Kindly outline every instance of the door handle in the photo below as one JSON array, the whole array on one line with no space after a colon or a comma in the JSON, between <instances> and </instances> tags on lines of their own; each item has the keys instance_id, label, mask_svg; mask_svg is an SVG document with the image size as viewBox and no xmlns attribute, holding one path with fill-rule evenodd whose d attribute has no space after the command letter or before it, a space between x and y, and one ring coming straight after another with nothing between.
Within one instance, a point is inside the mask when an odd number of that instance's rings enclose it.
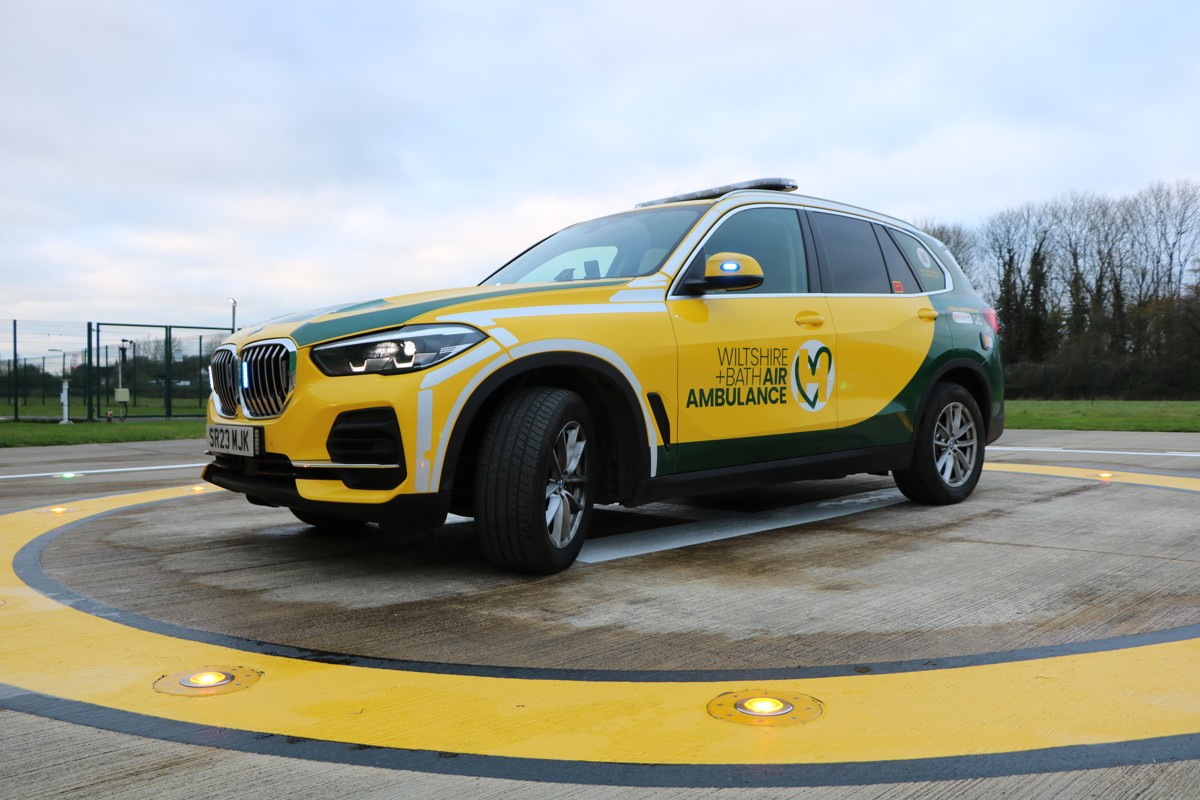
<instances>
[{"instance_id":1,"label":"door handle","mask_svg":"<svg viewBox=\"0 0 1200 800\"><path fill-rule=\"evenodd\" d=\"M795 323L799 326L810 326L816 328L823 326L824 322L824 317L819 313L811 311L802 311L797 314L795 318Z\"/></svg>"},{"instance_id":2,"label":"door handle","mask_svg":"<svg viewBox=\"0 0 1200 800\"><path fill-rule=\"evenodd\" d=\"M931 308L922 308L918 310L917 314L920 319L928 321L933 321L937 319L939 315L938 312Z\"/></svg>"}]
</instances>

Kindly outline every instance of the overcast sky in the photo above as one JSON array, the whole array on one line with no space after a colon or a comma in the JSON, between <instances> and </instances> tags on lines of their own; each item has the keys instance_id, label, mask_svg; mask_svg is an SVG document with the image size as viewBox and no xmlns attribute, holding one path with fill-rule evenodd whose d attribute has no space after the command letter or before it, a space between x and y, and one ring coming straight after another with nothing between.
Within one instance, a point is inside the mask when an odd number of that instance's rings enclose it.
<instances>
[{"instance_id":1,"label":"overcast sky","mask_svg":"<svg viewBox=\"0 0 1200 800\"><path fill-rule=\"evenodd\" d=\"M610 0L558 2L228 2L0 0L0 318L229 325L230 297L237 297L239 325L318 305L477 282L528 244L567 224L660 196L767 175L796 178L805 194L836 199L910 219L977 224L991 212L1076 191L1126 195L1157 181L1200 177L1200 5L1194 2L875 2Z\"/></svg>"}]
</instances>

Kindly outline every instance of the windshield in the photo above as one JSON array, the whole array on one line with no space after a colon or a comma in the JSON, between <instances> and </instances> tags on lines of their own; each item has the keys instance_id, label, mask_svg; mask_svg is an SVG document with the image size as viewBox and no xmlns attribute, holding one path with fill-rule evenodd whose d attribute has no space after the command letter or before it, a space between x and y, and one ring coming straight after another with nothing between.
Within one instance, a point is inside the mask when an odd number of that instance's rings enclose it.
<instances>
[{"instance_id":1,"label":"windshield","mask_svg":"<svg viewBox=\"0 0 1200 800\"><path fill-rule=\"evenodd\" d=\"M518 256L484 282L490 284L524 283L589 280L609 278L626 278L655 273L710 204L639 210L601 218L569 227L549 237Z\"/></svg>"}]
</instances>

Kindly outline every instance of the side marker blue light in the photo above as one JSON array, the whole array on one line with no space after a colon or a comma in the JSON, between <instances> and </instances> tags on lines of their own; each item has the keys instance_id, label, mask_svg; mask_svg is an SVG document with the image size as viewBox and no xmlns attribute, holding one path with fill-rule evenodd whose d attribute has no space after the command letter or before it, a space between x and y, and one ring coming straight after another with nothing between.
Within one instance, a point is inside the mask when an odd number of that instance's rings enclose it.
<instances>
[{"instance_id":1,"label":"side marker blue light","mask_svg":"<svg viewBox=\"0 0 1200 800\"><path fill-rule=\"evenodd\" d=\"M735 261L725 261L720 266L720 270L724 272L735 272L740 270L740 264Z\"/></svg>"}]
</instances>

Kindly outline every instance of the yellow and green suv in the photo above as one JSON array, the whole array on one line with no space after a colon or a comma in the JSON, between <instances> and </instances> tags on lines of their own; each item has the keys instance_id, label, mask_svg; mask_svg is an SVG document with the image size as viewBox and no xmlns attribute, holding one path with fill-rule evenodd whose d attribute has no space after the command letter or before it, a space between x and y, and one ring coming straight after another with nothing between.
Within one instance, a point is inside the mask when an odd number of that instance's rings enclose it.
<instances>
[{"instance_id":1,"label":"yellow and green suv","mask_svg":"<svg viewBox=\"0 0 1200 800\"><path fill-rule=\"evenodd\" d=\"M569 567L583 544L594 504L639 505L659 498L780 481L890 471L903 494L918 503L947 504L965 500L979 480L985 449L1004 430L1003 383L995 312L983 303L943 244L902 221L854 207L792 194L795 182L767 178L640 204L633 210L573 225L530 247L478 286L372 300L241 329L218 348L210 365L207 481L246 495L251 503L289 508L303 523L336 529L374 522L385 528L434 529L451 512L474 517L481 546L491 561L514 571L549 574Z\"/></svg>"}]
</instances>

